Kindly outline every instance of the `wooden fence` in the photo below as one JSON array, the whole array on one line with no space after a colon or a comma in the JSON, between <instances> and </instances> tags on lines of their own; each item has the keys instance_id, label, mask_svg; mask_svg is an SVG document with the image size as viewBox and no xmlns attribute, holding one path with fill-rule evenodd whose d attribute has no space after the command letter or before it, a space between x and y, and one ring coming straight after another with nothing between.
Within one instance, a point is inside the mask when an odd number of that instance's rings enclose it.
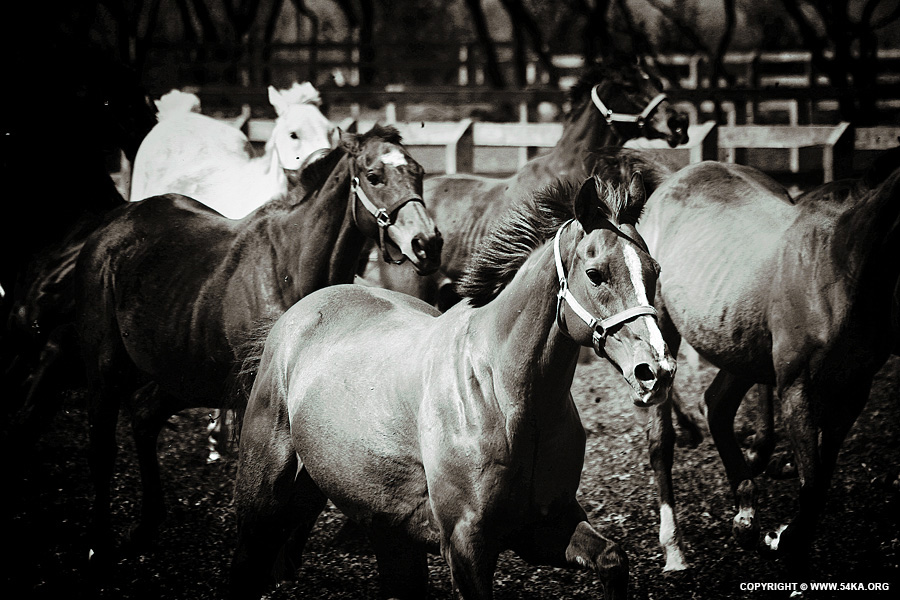
<instances>
[{"instance_id":1,"label":"wooden fence","mask_svg":"<svg viewBox=\"0 0 900 600\"><path fill-rule=\"evenodd\" d=\"M798 174L801 170L820 172L824 182L852 175L854 151L880 151L900 145L900 127L891 126L853 129L847 121L831 126L745 125L717 126L712 120L689 127L689 143L670 149L664 140L634 140L626 145L659 153L672 165L681 166L703 160L717 160L746 163L748 155L741 150L797 150L802 159L785 161L763 170ZM400 131L406 145L429 174L463 172L497 174L515 172L534 156L555 146L562 133L562 125L558 123L506 123L474 122L470 119L448 122L392 122ZM267 141L273 121L252 119L246 125L251 141L259 143ZM366 131L374 125L375 120L362 120L355 123L359 131ZM506 157L492 160L487 156L506 150ZM347 128L354 120L346 119L340 125Z\"/></svg>"}]
</instances>

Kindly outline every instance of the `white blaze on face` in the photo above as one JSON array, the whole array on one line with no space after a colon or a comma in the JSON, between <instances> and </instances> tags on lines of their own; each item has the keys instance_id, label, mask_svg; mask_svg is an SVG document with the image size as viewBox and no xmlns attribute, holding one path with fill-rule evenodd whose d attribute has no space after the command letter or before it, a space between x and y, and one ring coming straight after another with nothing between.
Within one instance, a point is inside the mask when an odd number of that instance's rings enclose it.
<instances>
[{"instance_id":1,"label":"white blaze on face","mask_svg":"<svg viewBox=\"0 0 900 600\"><path fill-rule=\"evenodd\" d=\"M407 164L407 161L404 155L401 151L397 149L393 149L382 157L382 163L391 166L396 167Z\"/></svg>"},{"instance_id":2,"label":"white blaze on face","mask_svg":"<svg viewBox=\"0 0 900 600\"><path fill-rule=\"evenodd\" d=\"M631 244L626 244L623 249L625 260L637 298L638 303L642 305L651 305L648 299L648 295L642 277L642 268L640 259L636 250ZM665 356L665 344L661 333L657 325L654 320L651 325L648 321L648 327L650 338L650 343L660 358ZM652 320L651 316L647 315L640 318Z\"/></svg>"}]
</instances>

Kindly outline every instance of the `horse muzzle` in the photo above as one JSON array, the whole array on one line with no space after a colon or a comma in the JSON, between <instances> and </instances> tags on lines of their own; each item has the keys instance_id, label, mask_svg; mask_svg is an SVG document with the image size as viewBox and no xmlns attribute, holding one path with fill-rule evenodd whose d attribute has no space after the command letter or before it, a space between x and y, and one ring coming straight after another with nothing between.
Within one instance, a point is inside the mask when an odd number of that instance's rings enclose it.
<instances>
[{"instance_id":1,"label":"horse muzzle","mask_svg":"<svg viewBox=\"0 0 900 600\"><path fill-rule=\"evenodd\" d=\"M636 406L645 408L659 404L666 400L673 381L677 365L673 359L666 357L659 361L649 357L644 360L637 360L632 366L629 373L622 372L635 394L633 401Z\"/></svg>"},{"instance_id":2,"label":"horse muzzle","mask_svg":"<svg viewBox=\"0 0 900 600\"><path fill-rule=\"evenodd\" d=\"M688 130L689 124L688 118L682 114L676 113L667 120L668 129L670 133L666 138L668 145L673 148L688 142L689 138Z\"/></svg>"},{"instance_id":3,"label":"horse muzzle","mask_svg":"<svg viewBox=\"0 0 900 600\"><path fill-rule=\"evenodd\" d=\"M425 210L421 198L412 197L398 209L394 223L389 226L386 231L390 240L410 262L418 275L427 275L435 272L440 267L443 244L443 237Z\"/></svg>"}]
</instances>

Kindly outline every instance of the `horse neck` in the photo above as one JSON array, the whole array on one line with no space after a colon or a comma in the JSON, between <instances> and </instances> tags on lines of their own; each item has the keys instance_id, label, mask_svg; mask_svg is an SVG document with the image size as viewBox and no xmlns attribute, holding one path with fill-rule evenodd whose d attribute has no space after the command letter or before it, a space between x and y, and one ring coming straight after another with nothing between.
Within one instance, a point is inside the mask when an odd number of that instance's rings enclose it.
<instances>
[{"instance_id":1,"label":"horse neck","mask_svg":"<svg viewBox=\"0 0 900 600\"><path fill-rule=\"evenodd\" d=\"M868 311L878 306L878 315L892 296L900 273L900 264L896 259L900 251L900 170L895 175L860 202L843 205L844 213L836 220L831 251L836 260L840 260L845 276L842 281L853 281L859 303L866 306L860 310Z\"/></svg>"},{"instance_id":2,"label":"horse neck","mask_svg":"<svg viewBox=\"0 0 900 600\"><path fill-rule=\"evenodd\" d=\"M529 258L506 288L491 302L475 311L472 330L484 336L480 341L492 349L487 360L494 378L494 389L501 389L508 393L515 404L514 409L522 414L537 416L537 423L549 423L553 416L561 414L559 409L568 399L580 347L570 339L564 336L556 325L556 295L558 287L552 244L546 244Z\"/></svg>"},{"instance_id":3,"label":"horse neck","mask_svg":"<svg viewBox=\"0 0 900 600\"><path fill-rule=\"evenodd\" d=\"M254 157L251 161L265 176L281 184L281 188L287 188L287 178L281 165L280 158L274 140L274 131L272 137L267 141L264 149L264 153L260 156Z\"/></svg>"},{"instance_id":4,"label":"horse neck","mask_svg":"<svg viewBox=\"0 0 900 600\"><path fill-rule=\"evenodd\" d=\"M273 270L279 275L277 279L286 308L307 294L320 288L341 283L352 283L365 238L355 225L351 214L349 169L346 155L340 161L322 186L301 202L292 202L290 207L267 211L261 216L267 237L272 243Z\"/></svg>"},{"instance_id":5,"label":"horse neck","mask_svg":"<svg viewBox=\"0 0 900 600\"><path fill-rule=\"evenodd\" d=\"M571 161L582 161L585 156L593 150L607 146L621 146L625 140L616 133L612 126L608 124L591 101L586 101L582 106L580 111L564 125L562 136L552 152Z\"/></svg>"}]
</instances>

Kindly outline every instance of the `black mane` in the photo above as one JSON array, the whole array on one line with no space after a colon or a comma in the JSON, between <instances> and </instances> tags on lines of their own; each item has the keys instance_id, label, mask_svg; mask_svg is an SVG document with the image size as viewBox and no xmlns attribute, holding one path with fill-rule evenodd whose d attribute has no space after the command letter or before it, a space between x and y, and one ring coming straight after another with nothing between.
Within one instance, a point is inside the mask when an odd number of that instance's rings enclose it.
<instances>
[{"instance_id":1,"label":"black mane","mask_svg":"<svg viewBox=\"0 0 900 600\"><path fill-rule=\"evenodd\" d=\"M563 224L574 216L574 201L582 182L560 181L539 191L507 212L488 236L484 239L480 248L472 257L464 273L456 285L456 291L462 298L468 298L473 306L484 306L499 295L510 282L532 252L552 238ZM609 182L594 176L601 210L611 222L619 224L626 223L634 224L643 207L635 207L629 202L628 181L622 183L617 181Z\"/></svg>"}]
</instances>

